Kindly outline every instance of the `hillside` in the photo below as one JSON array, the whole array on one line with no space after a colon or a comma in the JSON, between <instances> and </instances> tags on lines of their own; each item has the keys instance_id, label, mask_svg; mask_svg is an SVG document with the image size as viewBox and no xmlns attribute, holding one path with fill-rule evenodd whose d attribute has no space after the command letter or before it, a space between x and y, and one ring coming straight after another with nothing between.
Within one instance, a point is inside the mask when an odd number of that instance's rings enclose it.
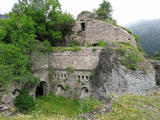
<instances>
[{"instance_id":1,"label":"hillside","mask_svg":"<svg viewBox=\"0 0 160 120\"><path fill-rule=\"evenodd\" d=\"M150 119L155 120L159 120L160 118L160 113L159 115L160 109L160 94L156 94L158 95L143 96L133 95L125 95L118 98L113 98L114 104L113 102L113 107L111 112L107 114L95 114L97 115L93 116L99 120L143 120L148 120ZM53 106L53 104L49 104L54 102L49 100L48 100L49 102L48 103L46 97L42 97L44 98L40 101L44 100L46 101L44 105L43 104L43 108L45 107L43 114L40 112L42 112L42 108L41 111L38 107L40 105L42 106L39 102L37 108L39 109L39 112L36 113L36 112L29 115L24 115L18 116L14 118L10 118L10 120L66 120L69 118L65 115L67 114L53 114L54 112L55 111L50 108L46 106ZM71 101L69 102L68 102L67 106L74 105L74 103L76 102ZM77 119L73 117L74 118L70 118L70 120L83 120L81 119ZM8 120L8 119L1 117L0 118L2 120ZM69 99L62 99L66 101ZM69 110L67 107L66 112ZM63 103L65 102L60 101L58 103L62 102ZM92 119L88 119L86 120L90 120ZM70 108L73 109L73 108L74 107ZM77 112L77 111L78 110L74 111ZM66 107L61 107L64 108ZM55 104L54 105L55 107ZM72 104L71 103L72 102Z\"/></svg>"},{"instance_id":2,"label":"hillside","mask_svg":"<svg viewBox=\"0 0 160 120\"><path fill-rule=\"evenodd\" d=\"M160 52L160 46L159 48L160 44L160 21L159 19L155 19L153 20L144 20L134 23L130 24L129 23L126 27L131 30L135 33L139 35L141 39L140 42L145 51L148 56L149 54L149 56L158 52Z\"/></svg>"},{"instance_id":3,"label":"hillside","mask_svg":"<svg viewBox=\"0 0 160 120\"><path fill-rule=\"evenodd\" d=\"M0 13L0 18L8 19L9 17L9 16L1 14Z\"/></svg>"}]
</instances>

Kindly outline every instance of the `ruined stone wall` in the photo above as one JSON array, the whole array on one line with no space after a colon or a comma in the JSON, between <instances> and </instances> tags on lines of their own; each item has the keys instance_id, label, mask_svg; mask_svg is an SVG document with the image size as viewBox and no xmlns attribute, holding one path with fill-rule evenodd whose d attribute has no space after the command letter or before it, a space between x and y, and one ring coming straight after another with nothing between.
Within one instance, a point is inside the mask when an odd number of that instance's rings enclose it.
<instances>
[{"instance_id":1,"label":"ruined stone wall","mask_svg":"<svg viewBox=\"0 0 160 120\"><path fill-rule=\"evenodd\" d=\"M58 95L69 96L71 97L76 96L81 97L90 96L92 92L92 87L90 79L92 72L96 67L98 63L99 59L99 55L103 47L87 47L89 48L82 47L80 51L74 51L56 52L52 52L51 54L39 56L35 62L34 63L33 68L35 72L34 75L35 76L40 78L40 80L46 82L47 85L45 94L49 94L51 91ZM30 95L34 96L36 90L35 86L31 91Z\"/></svg>"},{"instance_id":2,"label":"ruined stone wall","mask_svg":"<svg viewBox=\"0 0 160 120\"><path fill-rule=\"evenodd\" d=\"M98 43L99 40L102 40L106 42L110 41L115 42L124 42L129 43L136 47L136 45L135 38L126 31L120 28L108 23L93 19L90 19L90 20L86 22L86 32L85 41L86 45L88 43Z\"/></svg>"},{"instance_id":3,"label":"ruined stone wall","mask_svg":"<svg viewBox=\"0 0 160 120\"><path fill-rule=\"evenodd\" d=\"M126 31L119 27L113 25L106 22L104 22L99 20L91 19L93 18L90 18L86 19L82 19L78 20L72 30L73 30L74 34L69 37L66 40L68 44L68 41L78 40L81 45L85 45L86 47L90 42L93 45L97 43L101 40L105 42L123 42L128 43L136 47L136 42L134 37Z\"/></svg>"}]
</instances>

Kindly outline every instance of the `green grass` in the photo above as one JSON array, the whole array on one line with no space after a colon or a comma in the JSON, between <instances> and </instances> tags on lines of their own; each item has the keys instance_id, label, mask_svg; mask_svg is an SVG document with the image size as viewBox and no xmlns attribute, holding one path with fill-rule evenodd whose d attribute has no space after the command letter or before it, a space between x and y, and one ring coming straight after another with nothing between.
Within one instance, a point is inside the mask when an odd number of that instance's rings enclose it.
<instances>
[{"instance_id":1,"label":"green grass","mask_svg":"<svg viewBox=\"0 0 160 120\"><path fill-rule=\"evenodd\" d=\"M144 64L143 63L145 60L144 53L135 48L131 45L129 43L121 42L113 42L113 44L115 44L119 46L120 47L116 47L118 48L116 49L122 57L121 59L121 63L122 65L126 65L127 68L130 69L136 70L140 68L141 70Z\"/></svg>"},{"instance_id":2,"label":"green grass","mask_svg":"<svg viewBox=\"0 0 160 120\"><path fill-rule=\"evenodd\" d=\"M52 47L52 51L55 52L59 52L72 51L80 51L82 49L78 46L73 46L75 47Z\"/></svg>"},{"instance_id":3,"label":"green grass","mask_svg":"<svg viewBox=\"0 0 160 120\"><path fill-rule=\"evenodd\" d=\"M124 95L120 97L114 97L113 99L113 103L111 112L106 114L96 114L95 117L99 120L160 120L160 92L158 95L158 93L155 95L146 96L132 95ZM52 94L48 96L43 96L37 99L36 104L37 104L36 109L32 111L30 115L22 115L22 116L10 119L8 118L0 117L0 120L67 120L67 118L71 116L75 116L79 114L78 109L81 108L81 104L80 104L79 100L75 100L70 98L58 97L57 97ZM91 100L89 100L90 106L95 104L96 103ZM78 120L73 117L69 120ZM86 110L86 107L82 108ZM84 105L87 103L83 104Z\"/></svg>"},{"instance_id":4,"label":"green grass","mask_svg":"<svg viewBox=\"0 0 160 120\"><path fill-rule=\"evenodd\" d=\"M152 96L145 96L129 95L125 95L121 97L118 100L114 99L113 107L111 112L107 114L103 115L96 115L98 119L99 120L160 120L160 95Z\"/></svg>"},{"instance_id":5,"label":"green grass","mask_svg":"<svg viewBox=\"0 0 160 120\"><path fill-rule=\"evenodd\" d=\"M36 104L36 108L32 111L30 112L33 114L38 114L46 116L52 116L54 114L59 114L64 115L68 117L72 117L77 115L79 114L80 102L79 100L70 98L66 98L61 96L56 96L53 94L48 95L50 96L42 96L38 98L37 97Z\"/></svg>"}]
</instances>

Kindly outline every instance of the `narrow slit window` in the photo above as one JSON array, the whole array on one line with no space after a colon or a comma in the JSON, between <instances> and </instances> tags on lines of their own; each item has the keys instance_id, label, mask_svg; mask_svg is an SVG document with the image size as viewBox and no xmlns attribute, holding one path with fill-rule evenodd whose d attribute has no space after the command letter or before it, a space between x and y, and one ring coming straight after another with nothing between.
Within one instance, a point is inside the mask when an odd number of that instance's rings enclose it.
<instances>
[{"instance_id":1,"label":"narrow slit window","mask_svg":"<svg viewBox=\"0 0 160 120\"><path fill-rule=\"evenodd\" d=\"M86 28L85 23L81 23L82 32L83 31L85 31L85 26Z\"/></svg>"}]
</instances>

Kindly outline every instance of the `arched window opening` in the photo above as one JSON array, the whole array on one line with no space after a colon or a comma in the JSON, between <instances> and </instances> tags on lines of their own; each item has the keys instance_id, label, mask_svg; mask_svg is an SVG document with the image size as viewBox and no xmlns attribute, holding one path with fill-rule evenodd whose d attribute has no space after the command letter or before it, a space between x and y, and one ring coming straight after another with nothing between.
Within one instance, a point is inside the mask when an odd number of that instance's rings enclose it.
<instances>
[{"instance_id":1,"label":"arched window opening","mask_svg":"<svg viewBox=\"0 0 160 120\"><path fill-rule=\"evenodd\" d=\"M39 82L41 83L37 86L36 91L36 97L42 96L43 95L47 95L47 93L48 87L46 82L42 81L43 82Z\"/></svg>"},{"instance_id":2,"label":"arched window opening","mask_svg":"<svg viewBox=\"0 0 160 120\"><path fill-rule=\"evenodd\" d=\"M61 85L57 85L56 95L63 95L64 93L64 87Z\"/></svg>"},{"instance_id":3,"label":"arched window opening","mask_svg":"<svg viewBox=\"0 0 160 120\"><path fill-rule=\"evenodd\" d=\"M54 77L55 75L55 79L57 77L55 73Z\"/></svg>"},{"instance_id":4,"label":"arched window opening","mask_svg":"<svg viewBox=\"0 0 160 120\"><path fill-rule=\"evenodd\" d=\"M89 78L87 75L86 77L87 81Z\"/></svg>"},{"instance_id":5,"label":"arched window opening","mask_svg":"<svg viewBox=\"0 0 160 120\"><path fill-rule=\"evenodd\" d=\"M85 31L86 25L85 27L85 23L81 23L82 32L83 31Z\"/></svg>"},{"instance_id":6,"label":"arched window opening","mask_svg":"<svg viewBox=\"0 0 160 120\"><path fill-rule=\"evenodd\" d=\"M61 74L61 78L63 78L63 74Z\"/></svg>"},{"instance_id":7,"label":"arched window opening","mask_svg":"<svg viewBox=\"0 0 160 120\"><path fill-rule=\"evenodd\" d=\"M65 75L65 79L67 77L65 73L64 77Z\"/></svg>"},{"instance_id":8,"label":"arched window opening","mask_svg":"<svg viewBox=\"0 0 160 120\"><path fill-rule=\"evenodd\" d=\"M78 75L78 80L80 80L80 75Z\"/></svg>"},{"instance_id":9,"label":"arched window opening","mask_svg":"<svg viewBox=\"0 0 160 120\"><path fill-rule=\"evenodd\" d=\"M14 95L18 94L20 91L19 89L15 89L12 93Z\"/></svg>"},{"instance_id":10,"label":"arched window opening","mask_svg":"<svg viewBox=\"0 0 160 120\"><path fill-rule=\"evenodd\" d=\"M83 87L82 90L80 98L88 98L89 96L89 91L87 87Z\"/></svg>"}]
</instances>

